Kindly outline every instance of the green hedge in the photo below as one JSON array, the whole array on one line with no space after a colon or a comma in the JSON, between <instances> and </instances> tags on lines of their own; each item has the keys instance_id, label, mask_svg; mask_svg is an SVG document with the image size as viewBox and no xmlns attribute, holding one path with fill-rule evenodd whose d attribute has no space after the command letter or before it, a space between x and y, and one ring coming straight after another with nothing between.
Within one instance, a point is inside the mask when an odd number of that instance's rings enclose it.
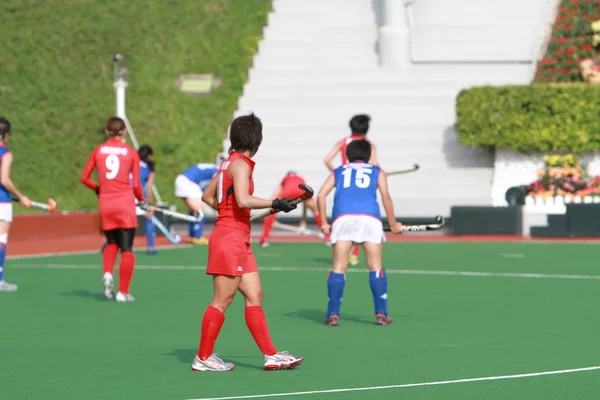
<instances>
[{"instance_id":1,"label":"green hedge","mask_svg":"<svg viewBox=\"0 0 600 400\"><path fill-rule=\"evenodd\" d=\"M468 146L509 149L524 152L579 152L600 150L600 91L598 87L582 84L559 85L549 84L534 84L527 86L486 87L471 88L460 92L457 98L457 124L456 129L460 142Z\"/></svg>"}]
</instances>

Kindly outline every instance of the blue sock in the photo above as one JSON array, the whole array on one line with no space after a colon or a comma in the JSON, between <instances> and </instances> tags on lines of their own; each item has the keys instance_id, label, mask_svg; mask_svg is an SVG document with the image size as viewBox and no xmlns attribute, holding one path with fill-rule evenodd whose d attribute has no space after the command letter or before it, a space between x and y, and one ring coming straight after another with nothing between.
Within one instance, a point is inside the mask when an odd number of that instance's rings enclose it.
<instances>
[{"instance_id":1,"label":"blue sock","mask_svg":"<svg viewBox=\"0 0 600 400\"><path fill-rule=\"evenodd\" d=\"M203 219L199 222L195 223L189 222L188 224L189 236L192 238L201 238L202 236L203 228L204 216ZM193 216L196 214L193 212L189 212L189 215Z\"/></svg>"},{"instance_id":2,"label":"blue sock","mask_svg":"<svg viewBox=\"0 0 600 400\"><path fill-rule=\"evenodd\" d=\"M0 281L3 281L4 265L6 255L6 251L7 245L4 243L0 243Z\"/></svg>"},{"instance_id":3,"label":"blue sock","mask_svg":"<svg viewBox=\"0 0 600 400\"><path fill-rule=\"evenodd\" d=\"M387 301L388 295L387 293L388 289L388 285L387 276L384 269L369 273L369 281L372 293L374 304L375 314L382 313L388 316L388 305Z\"/></svg>"},{"instance_id":4,"label":"blue sock","mask_svg":"<svg viewBox=\"0 0 600 400\"><path fill-rule=\"evenodd\" d=\"M340 311L341 305L345 284L346 278L345 274L330 272L327 282L328 294L328 301L327 318L332 314L340 315Z\"/></svg>"},{"instance_id":5,"label":"blue sock","mask_svg":"<svg viewBox=\"0 0 600 400\"><path fill-rule=\"evenodd\" d=\"M156 227L152 219L151 218L147 218L145 224L145 231L147 242L147 247L150 248L154 248L155 244L155 241Z\"/></svg>"},{"instance_id":6,"label":"blue sock","mask_svg":"<svg viewBox=\"0 0 600 400\"><path fill-rule=\"evenodd\" d=\"M205 216L203 215L202 219L197 223L195 227L198 237L202 237L203 233L204 224L205 220Z\"/></svg>"}]
</instances>

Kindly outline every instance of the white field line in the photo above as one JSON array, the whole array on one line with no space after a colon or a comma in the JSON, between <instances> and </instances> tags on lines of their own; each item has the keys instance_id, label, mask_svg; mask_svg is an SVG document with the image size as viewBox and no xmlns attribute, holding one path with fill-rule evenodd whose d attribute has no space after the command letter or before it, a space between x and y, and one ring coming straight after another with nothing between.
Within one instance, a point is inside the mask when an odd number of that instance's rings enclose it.
<instances>
[{"instance_id":1,"label":"white field line","mask_svg":"<svg viewBox=\"0 0 600 400\"><path fill-rule=\"evenodd\" d=\"M580 280L600 280L600 275L579 275L557 274L521 273L507 273L485 272L463 271L420 270L401 269L386 269L387 274L420 275L453 276L480 277L526 278L541 279L557 279ZM101 264L15 264L8 267L12 269L24 268L41 269L101 269ZM262 266L259 271L268 272L327 272L331 269L320 267L286 267ZM136 265L136 269L145 270L206 270L206 266L194 266L176 265L172 266L156 265ZM366 273L369 271L365 268L348 268L347 272L352 273Z\"/></svg>"},{"instance_id":2,"label":"white field line","mask_svg":"<svg viewBox=\"0 0 600 400\"><path fill-rule=\"evenodd\" d=\"M265 394L250 395L223 397L206 398L188 399L189 400L233 400L296 396L316 394L335 393L396 389L416 387L445 385L474 382L502 380L527 378L540 376L564 374L596 370L600 369L599 365L590 367L552 371L529 373L525 374L494 376L442 381L426 382L380 386L362 387L321 390L317 390L298 392L289 392Z\"/></svg>"}]
</instances>

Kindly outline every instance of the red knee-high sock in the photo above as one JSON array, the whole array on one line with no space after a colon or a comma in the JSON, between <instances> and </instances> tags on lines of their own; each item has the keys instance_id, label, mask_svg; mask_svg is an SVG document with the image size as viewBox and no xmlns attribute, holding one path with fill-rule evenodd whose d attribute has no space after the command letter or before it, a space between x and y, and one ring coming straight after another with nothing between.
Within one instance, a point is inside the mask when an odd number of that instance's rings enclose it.
<instances>
[{"instance_id":1,"label":"red knee-high sock","mask_svg":"<svg viewBox=\"0 0 600 400\"><path fill-rule=\"evenodd\" d=\"M118 246L115 244L108 244L103 251L102 255L103 261L103 265L104 273L108 273L113 274L116 260L118 253Z\"/></svg>"},{"instance_id":2,"label":"red knee-high sock","mask_svg":"<svg viewBox=\"0 0 600 400\"><path fill-rule=\"evenodd\" d=\"M273 214L268 216L264 218L263 229L262 237L261 238L261 242L264 241L268 240L273 225L275 221L275 215Z\"/></svg>"},{"instance_id":3,"label":"red knee-high sock","mask_svg":"<svg viewBox=\"0 0 600 400\"><path fill-rule=\"evenodd\" d=\"M320 215L321 214L318 213L314 214L315 221L318 227L319 230L321 227L321 220Z\"/></svg>"},{"instance_id":4,"label":"red knee-high sock","mask_svg":"<svg viewBox=\"0 0 600 400\"><path fill-rule=\"evenodd\" d=\"M121 252L121 258L119 268L119 291L126 294L129 293L129 289L131 280L133 275L135 263L135 256L133 252L127 251L129 252Z\"/></svg>"},{"instance_id":5,"label":"red knee-high sock","mask_svg":"<svg viewBox=\"0 0 600 400\"><path fill-rule=\"evenodd\" d=\"M225 314L213 306L208 306L204 314L202 322L201 337L198 353L197 354L200 359L204 360L208 358L212 355L218 335L225 320Z\"/></svg>"},{"instance_id":6,"label":"red knee-high sock","mask_svg":"<svg viewBox=\"0 0 600 400\"><path fill-rule=\"evenodd\" d=\"M360 250L360 246L353 246L352 250L352 254L357 257L359 257Z\"/></svg>"},{"instance_id":7,"label":"red knee-high sock","mask_svg":"<svg viewBox=\"0 0 600 400\"><path fill-rule=\"evenodd\" d=\"M272 342L267 324L266 317L261 306L250 306L245 308L245 318L247 326L256 342L263 354L268 355L275 355L276 350Z\"/></svg>"}]
</instances>

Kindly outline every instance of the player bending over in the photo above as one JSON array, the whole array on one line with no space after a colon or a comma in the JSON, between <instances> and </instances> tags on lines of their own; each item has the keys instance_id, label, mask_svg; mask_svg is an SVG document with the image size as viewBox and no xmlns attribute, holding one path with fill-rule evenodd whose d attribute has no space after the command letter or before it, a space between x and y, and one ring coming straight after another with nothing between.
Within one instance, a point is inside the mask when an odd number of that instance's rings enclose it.
<instances>
[{"instance_id":1,"label":"player bending over","mask_svg":"<svg viewBox=\"0 0 600 400\"><path fill-rule=\"evenodd\" d=\"M139 147L138 152L140 159L140 179L144 197L147 203L151 204L153 201L153 195L152 188L154 183L155 173L155 163L152 158L153 154L153 149L148 145L144 144ZM145 233L147 245L146 254L153 255L157 254L155 246L156 227L152 219L153 215L153 211L149 210L145 211L137 207L136 212L137 215L144 215L146 219L145 224Z\"/></svg>"},{"instance_id":2,"label":"player bending over","mask_svg":"<svg viewBox=\"0 0 600 400\"><path fill-rule=\"evenodd\" d=\"M188 209L190 215L198 216L200 212L204 213L204 209L202 199L202 192L219 170L222 156L217 156L217 164L199 163L188 168L175 179L175 193L176 197L181 198ZM204 215L200 221L195 223L189 222L189 242L199 245L208 245L208 239L202 236L205 219Z\"/></svg>"},{"instance_id":3,"label":"player bending over","mask_svg":"<svg viewBox=\"0 0 600 400\"><path fill-rule=\"evenodd\" d=\"M138 226L135 199L141 202L141 209L147 209L147 205L144 200L140 178L140 158L137 152L125 143L125 137L126 131L124 121L117 117L110 117L107 122L105 131L108 137L107 141L94 149L91 154L81 176L81 182L99 195L99 211L102 228L106 237L107 245L103 252L104 281L104 294L108 299L112 299L114 295L113 270L120 249L121 255L119 269L119 288L116 298L116 302L131 302L135 300L129 291L135 265L135 257L133 251L133 246L135 231ZM97 168L99 184L95 183L91 178L93 170Z\"/></svg>"},{"instance_id":4,"label":"player bending over","mask_svg":"<svg viewBox=\"0 0 600 400\"><path fill-rule=\"evenodd\" d=\"M325 323L330 326L338 326L340 317L340 310L346 278L348 259L352 246L361 244L366 254L367 266L369 270L369 281L374 301L376 321L377 325L387 325L393 322L388 316L387 293L388 284L386 272L382 267L382 249L385 239L377 197L377 190L379 189L390 226L393 233L401 233L402 225L395 220L393 203L389 194L386 175L380 168L364 161L370 159L371 145L367 140L351 142L347 148L348 163L335 169L325 182L318 195L318 208L323 216L326 209L326 197L335 188L334 201L331 226L323 219L322 232L330 235L333 246L333 268L330 272L327 283L328 293L328 306Z\"/></svg>"},{"instance_id":5,"label":"player bending over","mask_svg":"<svg viewBox=\"0 0 600 400\"><path fill-rule=\"evenodd\" d=\"M11 128L11 124L6 118L0 117L0 292L14 292L18 290L18 286L4 281L3 277L5 261L7 250L8 235L12 220L12 198L11 194L15 196L24 207L31 207L31 202L29 198L20 193L14 184L11 179L11 167L13 159L13 153L6 147L10 134Z\"/></svg>"},{"instance_id":6,"label":"player bending over","mask_svg":"<svg viewBox=\"0 0 600 400\"><path fill-rule=\"evenodd\" d=\"M348 159L346 155L347 146L352 142L356 140L366 140L366 136L369 129L370 116L363 114L352 116L349 123L351 134L345 138L336 143L334 146L326 156L324 161L326 166L330 171L334 170L332 162L339 152L342 160L342 165L348 163ZM357 265L359 261L360 247L358 246L354 246L350 255L349 256L349 261L350 265ZM371 143L371 155L368 161L373 165L378 166L378 163L375 146Z\"/></svg>"},{"instance_id":7,"label":"player bending over","mask_svg":"<svg viewBox=\"0 0 600 400\"><path fill-rule=\"evenodd\" d=\"M304 184L307 182L299 175L293 171L289 171L275 190L271 198L274 199L279 198L297 198L304 192L299 187L300 184ZM275 214L272 214L264 219L262 236L259 244L263 247L267 247L269 244L269 238L272 227L275 221ZM318 226L321 226L321 219L317 209L315 201L313 199L303 202L303 213L301 225L306 225L306 209L310 208L314 216L316 222Z\"/></svg>"},{"instance_id":8,"label":"player bending over","mask_svg":"<svg viewBox=\"0 0 600 400\"><path fill-rule=\"evenodd\" d=\"M225 362L212 353L225 318L225 312L231 303L237 291L241 292L245 299L245 319L248 328L264 357L264 370L290 369L302 364L303 358L293 356L286 352L278 352L272 342L262 306L263 292L257 264L250 245L250 209L274 209L288 212L296 208L289 198L269 200L253 196L254 186L252 175L255 163L251 159L256 153L262 141L262 124L259 118L251 114L233 119L230 130L231 147L228 158L222 163L220 171L213 179L204 192L203 201L219 212L208 247L207 274L212 275L214 292L213 299L203 315L199 350L192 364L193 371L229 371L235 367L232 363Z\"/></svg>"}]
</instances>

